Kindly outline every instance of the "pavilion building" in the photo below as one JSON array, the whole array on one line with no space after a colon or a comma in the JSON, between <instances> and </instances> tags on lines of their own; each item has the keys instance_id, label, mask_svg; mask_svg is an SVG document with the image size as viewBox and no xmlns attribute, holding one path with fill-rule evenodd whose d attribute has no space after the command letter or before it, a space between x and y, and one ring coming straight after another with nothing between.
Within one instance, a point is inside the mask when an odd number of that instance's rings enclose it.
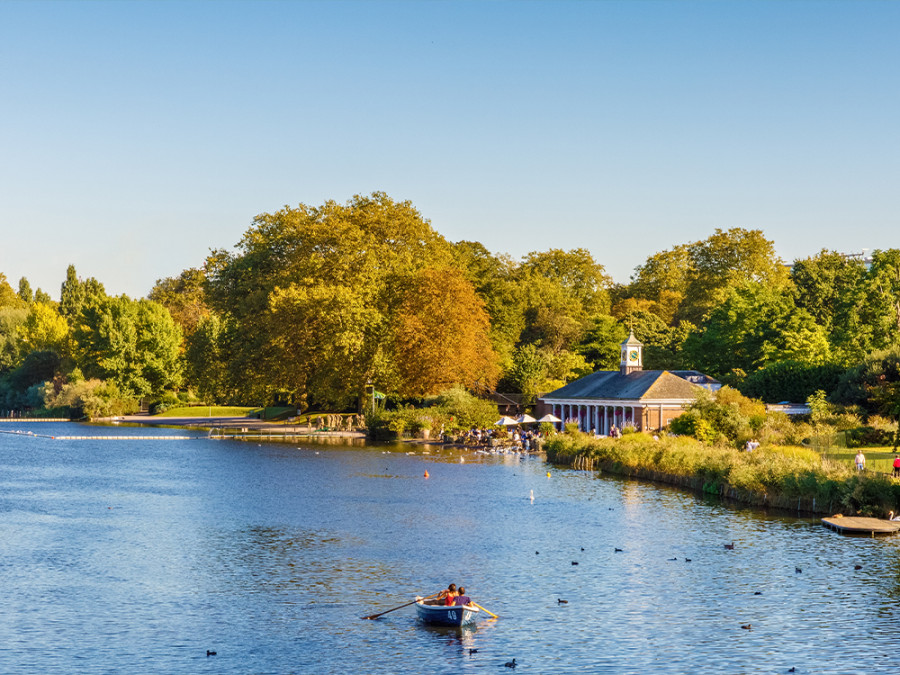
<instances>
[{"instance_id":1,"label":"pavilion building","mask_svg":"<svg viewBox=\"0 0 900 675\"><path fill-rule=\"evenodd\" d=\"M642 344L632 334L621 345L620 370L595 372L540 397L538 403L538 414L551 413L566 423L576 421L582 431L607 435L614 425L620 429L629 425L639 431L661 430L684 411L684 406L692 402L703 388L714 391L722 386L718 381L696 370L642 370Z\"/></svg>"}]
</instances>

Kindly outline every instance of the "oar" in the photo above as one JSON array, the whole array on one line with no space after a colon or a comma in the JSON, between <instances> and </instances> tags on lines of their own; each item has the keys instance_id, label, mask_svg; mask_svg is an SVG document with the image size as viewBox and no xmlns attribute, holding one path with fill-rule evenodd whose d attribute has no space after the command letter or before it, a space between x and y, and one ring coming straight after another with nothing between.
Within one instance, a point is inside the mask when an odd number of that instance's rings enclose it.
<instances>
[{"instance_id":1,"label":"oar","mask_svg":"<svg viewBox=\"0 0 900 675\"><path fill-rule=\"evenodd\" d=\"M500 618L495 614L478 604L474 602L471 602L472 605L483 611L495 619Z\"/></svg>"},{"instance_id":2,"label":"oar","mask_svg":"<svg viewBox=\"0 0 900 675\"><path fill-rule=\"evenodd\" d=\"M423 598L418 598L413 601L385 611L383 612L367 616L361 617L361 619L367 620L371 619L375 619L385 614L402 608L407 607L417 602L421 599L429 599L434 597L438 595L444 591L439 591Z\"/></svg>"}]
</instances>

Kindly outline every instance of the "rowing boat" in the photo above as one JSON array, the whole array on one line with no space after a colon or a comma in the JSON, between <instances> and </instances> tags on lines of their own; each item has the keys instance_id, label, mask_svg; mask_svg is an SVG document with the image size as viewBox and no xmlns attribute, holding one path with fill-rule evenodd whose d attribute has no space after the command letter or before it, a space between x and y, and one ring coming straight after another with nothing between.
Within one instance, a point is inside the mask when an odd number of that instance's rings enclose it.
<instances>
[{"instance_id":1,"label":"rowing boat","mask_svg":"<svg viewBox=\"0 0 900 675\"><path fill-rule=\"evenodd\" d=\"M418 598L416 602L416 609L418 618L427 624L449 626L460 626L475 623L480 613L479 608L463 606L426 605L423 598Z\"/></svg>"}]
</instances>

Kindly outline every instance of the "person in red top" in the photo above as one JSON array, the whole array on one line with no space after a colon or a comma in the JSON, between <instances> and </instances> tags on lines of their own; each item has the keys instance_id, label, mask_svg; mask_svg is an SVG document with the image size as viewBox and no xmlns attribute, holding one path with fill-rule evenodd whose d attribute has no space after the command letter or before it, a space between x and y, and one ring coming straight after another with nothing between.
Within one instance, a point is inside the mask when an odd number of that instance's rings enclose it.
<instances>
[{"instance_id":1,"label":"person in red top","mask_svg":"<svg viewBox=\"0 0 900 675\"><path fill-rule=\"evenodd\" d=\"M455 584L451 584L445 597L445 606L453 606L455 603L455 598L459 595L459 591L457 591Z\"/></svg>"},{"instance_id":2,"label":"person in red top","mask_svg":"<svg viewBox=\"0 0 900 675\"><path fill-rule=\"evenodd\" d=\"M451 583L448 588L440 592L437 597L431 600L428 600L423 604L444 606L452 604L452 600L456 595L456 584Z\"/></svg>"},{"instance_id":3,"label":"person in red top","mask_svg":"<svg viewBox=\"0 0 900 675\"><path fill-rule=\"evenodd\" d=\"M893 464L893 477L900 477L900 455L896 455Z\"/></svg>"}]
</instances>

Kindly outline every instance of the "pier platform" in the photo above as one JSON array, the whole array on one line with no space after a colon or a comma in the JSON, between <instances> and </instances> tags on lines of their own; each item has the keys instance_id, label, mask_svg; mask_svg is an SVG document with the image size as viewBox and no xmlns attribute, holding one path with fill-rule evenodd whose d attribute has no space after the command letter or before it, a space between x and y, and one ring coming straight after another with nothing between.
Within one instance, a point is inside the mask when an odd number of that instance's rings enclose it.
<instances>
[{"instance_id":1,"label":"pier platform","mask_svg":"<svg viewBox=\"0 0 900 675\"><path fill-rule=\"evenodd\" d=\"M894 521L865 517L833 517L821 518L823 525L843 534L855 534L872 536L893 534L900 531L900 521Z\"/></svg>"}]
</instances>

